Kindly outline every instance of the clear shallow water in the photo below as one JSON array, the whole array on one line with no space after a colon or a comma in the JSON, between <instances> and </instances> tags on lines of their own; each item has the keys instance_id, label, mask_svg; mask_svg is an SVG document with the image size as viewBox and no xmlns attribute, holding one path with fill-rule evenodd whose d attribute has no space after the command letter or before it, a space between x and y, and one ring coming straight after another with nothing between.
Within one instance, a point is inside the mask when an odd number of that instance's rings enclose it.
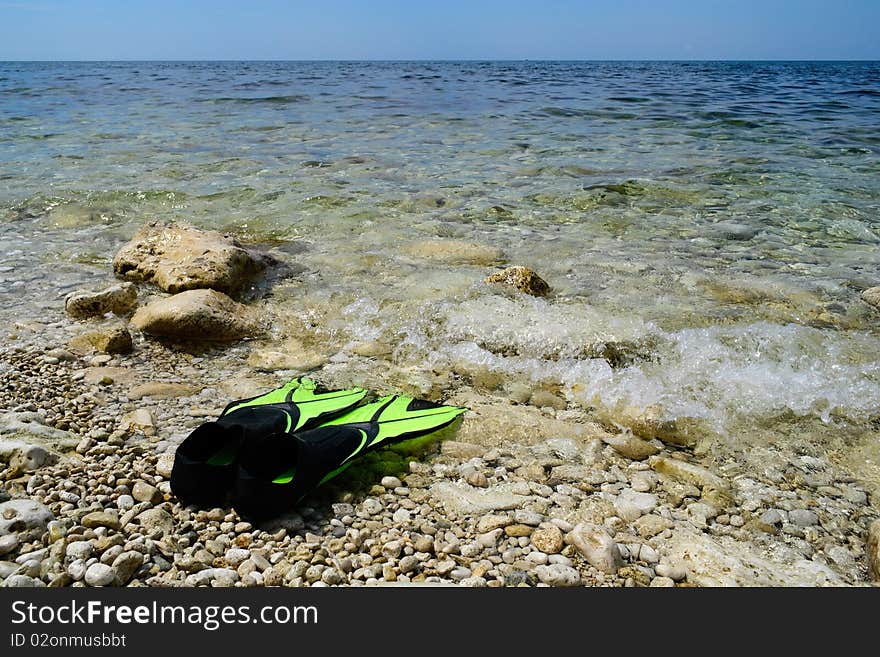
<instances>
[{"instance_id":1,"label":"clear shallow water","mask_svg":"<svg viewBox=\"0 0 880 657\"><path fill-rule=\"evenodd\" d=\"M115 249L145 220L184 220L269 242L302 270L265 300L283 317L273 327L279 345L291 335L333 360L331 368L397 383L435 371L449 389L487 372L500 393L521 382L560 391L574 405L613 416L651 407L666 417L698 417L717 429L768 424L791 415L865 427L880 414L880 335L876 313L858 299L859 291L880 281L880 63L0 63L0 320L57 313L64 292L104 282ZM530 265L552 284L555 296L537 300L500 294L479 283L493 266L427 257L415 243L451 238L502 250L505 263ZM351 355L355 344L380 339L395 347L389 365ZM598 358L607 344L623 344L616 362Z\"/></svg>"}]
</instances>

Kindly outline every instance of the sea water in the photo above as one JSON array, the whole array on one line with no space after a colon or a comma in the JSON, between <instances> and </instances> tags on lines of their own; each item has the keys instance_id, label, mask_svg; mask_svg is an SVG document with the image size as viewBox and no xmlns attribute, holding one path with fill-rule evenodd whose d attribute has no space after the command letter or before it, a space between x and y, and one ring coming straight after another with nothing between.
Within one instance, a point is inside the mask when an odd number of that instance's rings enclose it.
<instances>
[{"instance_id":1,"label":"sea water","mask_svg":"<svg viewBox=\"0 0 880 657\"><path fill-rule=\"evenodd\" d=\"M477 383L476 371L498 396L516 384L552 389L574 407L609 418L647 411L665 419L693 418L718 433L757 431L805 419L831 428L874 432L880 412L880 314L858 298L861 291L880 282L880 63L303 62L128 62L124 63L0 63L0 321L9 326L28 317L60 320L63 294L79 287L98 287L108 281L112 255L144 222L183 220L271 248L288 260L292 276L261 292L273 315L272 336L281 347L292 338L322 353L336 372L392 383L445 373L446 391ZM553 295L539 299L490 288L481 281L501 263L529 265L552 285ZM367 340L389 345L388 360L358 358L352 350ZM429 251L440 240L475 249L473 258Z\"/></svg>"}]
</instances>

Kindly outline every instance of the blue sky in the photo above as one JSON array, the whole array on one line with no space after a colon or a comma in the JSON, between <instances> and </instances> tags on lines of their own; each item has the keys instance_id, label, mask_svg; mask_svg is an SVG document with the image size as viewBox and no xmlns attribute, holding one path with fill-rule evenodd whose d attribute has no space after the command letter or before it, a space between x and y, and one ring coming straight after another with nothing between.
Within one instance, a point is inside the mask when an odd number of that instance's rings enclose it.
<instances>
[{"instance_id":1,"label":"blue sky","mask_svg":"<svg viewBox=\"0 0 880 657\"><path fill-rule=\"evenodd\" d=\"M449 0L433 2L389 0L176 0L0 0L0 60L164 59L880 59L880 0Z\"/></svg>"}]
</instances>

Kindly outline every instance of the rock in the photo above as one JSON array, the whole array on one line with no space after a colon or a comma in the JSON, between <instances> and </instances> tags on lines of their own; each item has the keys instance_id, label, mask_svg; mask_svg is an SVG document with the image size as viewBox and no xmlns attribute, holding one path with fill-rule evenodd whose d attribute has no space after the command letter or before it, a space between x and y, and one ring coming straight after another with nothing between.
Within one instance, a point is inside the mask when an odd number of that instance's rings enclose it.
<instances>
[{"instance_id":1,"label":"rock","mask_svg":"<svg viewBox=\"0 0 880 657\"><path fill-rule=\"evenodd\" d=\"M137 480L133 485L131 495L136 501L147 502L154 505L163 501L163 495L157 488L141 480Z\"/></svg>"},{"instance_id":2,"label":"rock","mask_svg":"<svg viewBox=\"0 0 880 657\"><path fill-rule=\"evenodd\" d=\"M585 482L589 482L593 473L591 469L587 467L573 464L564 464L553 467L547 480L548 485L555 486L561 483L566 483L581 484Z\"/></svg>"},{"instance_id":3,"label":"rock","mask_svg":"<svg viewBox=\"0 0 880 657\"><path fill-rule=\"evenodd\" d=\"M7 465L7 477L14 477L26 472L32 472L45 465L50 459L50 453L41 446L17 440L0 440L0 462L5 461Z\"/></svg>"},{"instance_id":4,"label":"rock","mask_svg":"<svg viewBox=\"0 0 880 657\"><path fill-rule=\"evenodd\" d=\"M459 240L437 240L421 241L409 244L403 249L407 254L418 257L437 261L449 264L463 264L487 266L501 262L504 258L502 250L496 248Z\"/></svg>"},{"instance_id":5,"label":"rock","mask_svg":"<svg viewBox=\"0 0 880 657\"><path fill-rule=\"evenodd\" d=\"M125 383L131 381L135 376L135 372L129 368L119 367L90 367L85 370L84 380L88 383L107 385L115 383Z\"/></svg>"},{"instance_id":6,"label":"rock","mask_svg":"<svg viewBox=\"0 0 880 657\"><path fill-rule=\"evenodd\" d=\"M684 580L687 576L687 570L682 566L678 564L673 564L665 561L655 565L655 571L658 576L665 577L677 582Z\"/></svg>"},{"instance_id":7,"label":"rock","mask_svg":"<svg viewBox=\"0 0 880 657\"><path fill-rule=\"evenodd\" d=\"M500 484L488 489L475 488L464 483L456 483L443 481L433 484L429 490L431 497L448 511L462 515L475 514L482 514L497 510L506 510L519 508L532 498L517 494L512 491L513 485L509 484Z\"/></svg>"},{"instance_id":8,"label":"rock","mask_svg":"<svg viewBox=\"0 0 880 657\"><path fill-rule=\"evenodd\" d=\"M234 294L272 262L268 256L245 249L232 237L213 231L202 231L186 225L168 226L153 224L143 227L116 255L113 262L114 272L118 277L135 282L144 281L156 283L163 291L176 293L197 289L213 289L229 294Z\"/></svg>"},{"instance_id":9,"label":"rock","mask_svg":"<svg viewBox=\"0 0 880 657\"><path fill-rule=\"evenodd\" d=\"M380 484L387 489L392 489L397 488L402 486L402 483L399 478L392 476L386 476L381 478Z\"/></svg>"},{"instance_id":10,"label":"rock","mask_svg":"<svg viewBox=\"0 0 880 657\"><path fill-rule=\"evenodd\" d=\"M726 498L731 498L727 481L703 467L680 460L658 456L651 456L648 462L654 470L683 482L693 484L702 488L707 488L715 491L720 495Z\"/></svg>"},{"instance_id":11,"label":"rock","mask_svg":"<svg viewBox=\"0 0 880 657\"><path fill-rule=\"evenodd\" d=\"M704 427L698 419L688 417L668 418L660 407L655 405L651 405L645 408L627 407L615 411L613 418L608 419L629 427L634 434L647 440L658 439L665 443L691 447L696 444L698 435L704 431ZM621 354L616 358L625 358Z\"/></svg>"},{"instance_id":12,"label":"rock","mask_svg":"<svg viewBox=\"0 0 880 657\"><path fill-rule=\"evenodd\" d=\"M633 491L632 489L628 488L622 491L614 501L614 507L620 517L627 522L631 522L646 514L650 513L657 505L657 498L654 494Z\"/></svg>"},{"instance_id":13,"label":"rock","mask_svg":"<svg viewBox=\"0 0 880 657\"><path fill-rule=\"evenodd\" d=\"M156 473L160 476L166 479L170 479L173 468L175 456L173 452L165 452L158 457L156 467Z\"/></svg>"},{"instance_id":14,"label":"rock","mask_svg":"<svg viewBox=\"0 0 880 657\"><path fill-rule=\"evenodd\" d=\"M711 226L709 230L709 234L726 240L735 241L747 241L752 239L758 233L757 229L746 224L728 221L722 221Z\"/></svg>"},{"instance_id":15,"label":"rock","mask_svg":"<svg viewBox=\"0 0 880 657\"><path fill-rule=\"evenodd\" d=\"M89 566L86 570L84 579L89 586L96 587L106 586L112 584L116 578L116 572L111 566L98 562Z\"/></svg>"},{"instance_id":16,"label":"rock","mask_svg":"<svg viewBox=\"0 0 880 657\"><path fill-rule=\"evenodd\" d=\"M79 350L86 350L90 347L107 354L122 354L129 353L133 347L132 337L127 327L120 323L114 323L105 327L80 334L70 341L71 348Z\"/></svg>"},{"instance_id":17,"label":"rock","mask_svg":"<svg viewBox=\"0 0 880 657\"><path fill-rule=\"evenodd\" d=\"M560 397L550 392L542 390L535 390L530 396L529 403L536 407L541 408L549 407L558 410L565 410L567 406L567 402Z\"/></svg>"},{"instance_id":18,"label":"rock","mask_svg":"<svg viewBox=\"0 0 880 657\"><path fill-rule=\"evenodd\" d=\"M138 400L144 397L163 398L169 398L186 397L194 395L198 393L200 388L196 386L182 383L149 382L132 387L128 394L129 399L134 400Z\"/></svg>"},{"instance_id":19,"label":"rock","mask_svg":"<svg viewBox=\"0 0 880 657\"><path fill-rule=\"evenodd\" d=\"M376 515L380 513L385 509L381 501L375 498L367 498L363 501L362 506L363 510L370 515Z\"/></svg>"},{"instance_id":20,"label":"rock","mask_svg":"<svg viewBox=\"0 0 880 657\"><path fill-rule=\"evenodd\" d=\"M0 414L0 434L5 436L4 440L17 441L41 446L45 449L63 452L74 448L79 441L79 437L67 432L45 425L36 413L18 413L12 412ZM17 445L12 447L18 449Z\"/></svg>"},{"instance_id":21,"label":"rock","mask_svg":"<svg viewBox=\"0 0 880 657\"><path fill-rule=\"evenodd\" d=\"M479 471L472 471L467 472L464 477L466 483L472 486L480 488L484 488L488 487L489 483L488 479L485 474Z\"/></svg>"},{"instance_id":22,"label":"rock","mask_svg":"<svg viewBox=\"0 0 880 657\"><path fill-rule=\"evenodd\" d=\"M298 339L294 338L289 338L282 341L272 340L270 346L266 347L253 349L249 355L247 361L248 366L260 371L294 370L303 371L308 371L321 368L330 359L328 354L313 347L308 346Z\"/></svg>"},{"instance_id":23,"label":"rock","mask_svg":"<svg viewBox=\"0 0 880 657\"><path fill-rule=\"evenodd\" d=\"M575 569L571 567L559 564L553 564L549 565L541 565L535 568L535 572L541 582L553 586L558 586L562 587L569 586L578 586L581 582L581 578L579 572Z\"/></svg>"},{"instance_id":24,"label":"rock","mask_svg":"<svg viewBox=\"0 0 880 657\"><path fill-rule=\"evenodd\" d=\"M447 456L458 459L465 460L482 456L486 452L485 448L479 445L469 443L454 441L443 441L441 444L441 454Z\"/></svg>"},{"instance_id":25,"label":"rock","mask_svg":"<svg viewBox=\"0 0 880 657\"><path fill-rule=\"evenodd\" d=\"M392 516L392 521L397 524L407 523L410 519L410 513L407 509L401 508L395 511Z\"/></svg>"},{"instance_id":26,"label":"rock","mask_svg":"<svg viewBox=\"0 0 880 657\"><path fill-rule=\"evenodd\" d=\"M119 517L116 511L112 510L106 510L102 511L97 511L86 514L81 521L83 526L89 528L106 527L110 529L117 530L121 529L121 525Z\"/></svg>"},{"instance_id":27,"label":"rock","mask_svg":"<svg viewBox=\"0 0 880 657\"><path fill-rule=\"evenodd\" d=\"M170 297L159 299L139 309L132 318L131 322L134 327L150 335L170 338L215 341L229 341L255 335L259 332L258 322L247 307L234 301L223 293L212 290L203 290L199 289L183 292Z\"/></svg>"},{"instance_id":28,"label":"rock","mask_svg":"<svg viewBox=\"0 0 880 657\"><path fill-rule=\"evenodd\" d=\"M115 572L115 579L114 584L118 586L123 586L127 584L144 563L144 557L140 552L132 550L122 552L116 557L112 563L112 567Z\"/></svg>"},{"instance_id":29,"label":"rock","mask_svg":"<svg viewBox=\"0 0 880 657\"><path fill-rule=\"evenodd\" d=\"M41 533L45 531L47 524L55 518L50 509L38 502L28 499L13 499L0 504L0 537L15 533Z\"/></svg>"},{"instance_id":30,"label":"rock","mask_svg":"<svg viewBox=\"0 0 880 657\"><path fill-rule=\"evenodd\" d=\"M0 560L0 581L8 577L13 574L19 569L19 565L12 561L4 561Z\"/></svg>"},{"instance_id":31,"label":"rock","mask_svg":"<svg viewBox=\"0 0 880 657\"><path fill-rule=\"evenodd\" d=\"M510 537L517 537L530 536L534 529L533 527L523 524L512 524L506 526L504 529L505 534Z\"/></svg>"},{"instance_id":32,"label":"rock","mask_svg":"<svg viewBox=\"0 0 880 657\"><path fill-rule=\"evenodd\" d=\"M185 582L188 586L205 586L214 583L218 583L222 585L230 586L239 580L239 575L235 570L227 568L207 568L191 574L186 577Z\"/></svg>"},{"instance_id":33,"label":"rock","mask_svg":"<svg viewBox=\"0 0 880 657\"><path fill-rule=\"evenodd\" d=\"M512 266L492 274L485 279L485 282L489 284L499 284L516 289L532 296L546 296L550 291L550 287L536 272L529 268L522 266Z\"/></svg>"},{"instance_id":34,"label":"rock","mask_svg":"<svg viewBox=\"0 0 880 657\"><path fill-rule=\"evenodd\" d=\"M659 556L655 550L650 546L646 544L642 544L639 548L638 555L638 559L648 564L656 564L659 560Z\"/></svg>"},{"instance_id":35,"label":"rock","mask_svg":"<svg viewBox=\"0 0 880 657\"><path fill-rule=\"evenodd\" d=\"M779 510L775 509L769 509L762 514L757 524L764 531L775 531L785 521Z\"/></svg>"},{"instance_id":36,"label":"rock","mask_svg":"<svg viewBox=\"0 0 880 657\"><path fill-rule=\"evenodd\" d=\"M476 529L477 533L481 534L492 531L499 528L503 528L513 523L513 519L506 515L485 514L481 516L477 522Z\"/></svg>"},{"instance_id":37,"label":"rock","mask_svg":"<svg viewBox=\"0 0 880 657\"><path fill-rule=\"evenodd\" d=\"M803 509L794 509L788 513L790 523L800 527L808 527L818 525L818 515L812 511Z\"/></svg>"},{"instance_id":38,"label":"rock","mask_svg":"<svg viewBox=\"0 0 880 657\"><path fill-rule=\"evenodd\" d=\"M660 576L654 578L651 582L649 586L652 587L675 587L675 582L671 578Z\"/></svg>"},{"instance_id":39,"label":"rock","mask_svg":"<svg viewBox=\"0 0 880 657\"><path fill-rule=\"evenodd\" d=\"M750 543L727 537L714 538L704 533L678 526L665 544L666 559L687 569L687 582L699 586L761 586L810 587L846 584L841 578L829 568L816 561L809 560L793 550L787 550L781 545L775 549L772 558L767 558Z\"/></svg>"},{"instance_id":40,"label":"rock","mask_svg":"<svg viewBox=\"0 0 880 657\"><path fill-rule=\"evenodd\" d=\"M151 533L158 529L164 535L172 533L174 528L174 522L172 517L166 510L159 508L152 508L144 511L137 515L137 519L146 533Z\"/></svg>"},{"instance_id":41,"label":"rock","mask_svg":"<svg viewBox=\"0 0 880 657\"><path fill-rule=\"evenodd\" d=\"M601 437L602 441L609 445L618 453L627 458L634 460L642 460L656 454L659 450L655 445L632 434L627 432L618 434L603 433Z\"/></svg>"},{"instance_id":42,"label":"rock","mask_svg":"<svg viewBox=\"0 0 880 657\"><path fill-rule=\"evenodd\" d=\"M378 341L369 341L359 343L352 347L352 352L363 357L378 358L390 355L393 351L392 346L386 343Z\"/></svg>"},{"instance_id":43,"label":"rock","mask_svg":"<svg viewBox=\"0 0 880 657\"><path fill-rule=\"evenodd\" d=\"M94 545L88 541L75 541L68 544L66 548L66 557L71 560L86 560L94 553Z\"/></svg>"},{"instance_id":44,"label":"rock","mask_svg":"<svg viewBox=\"0 0 880 657\"><path fill-rule=\"evenodd\" d=\"M874 520L869 526L867 531L866 548L866 554L868 563L869 573L871 577L874 581L880 581L880 520Z\"/></svg>"},{"instance_id":45,"label":"rock","mask_svg":"<svg viewBox=\"0 0 880 657\"><path fill-rule=\"evenodd\" d=\"M581 555L594 567L606 573L614 573L624 564L617 546L602 526L586 523L579 523L565 537L566 542L574 546Z\"/></svg>"},{"instance_id":46,"label":"rock","mask_svg":"<svg viewBox=\"0 0 880 657\"><path fill-rule=\"evenodd\" d=\"M555 525L549 524L545 524L536 529L531 535L531 543L535 548L548 555L560 553L564 546L564 537L561 529Z\"/></svg>"},{"instance_id":47,"label":"rock","mask_svg":"<svg viewBox=\"0 0 880 657\"><path fill-rule=\"evenodd\" d=\"M76 291L69 294L65 297L65 311L74 318L83 318L101 316L111 312L120 316L125 315L133 309L137 303L137 290L132 283L127 282L113 285L98 292Z\"/></svg>"},{"instance_id":48,"label":"rock","mask_svg":"<svg viewBox=\"0 0 880 657\"><path fill-rule=\"evenodd\" d=\"M880 310L880 286L877 286L864 290L861 295L863 301Z\"/></svg>"},{"instance_id":49,"label":"rock","mask_svg":"<svg viewBox=\"0 0 880 657\"><path fill-rule=\"evenodd\" d=\"M0 557L4 556L13 552L17 549L20 543L18 536L14 532L0 537Z\"/></svg>"},{"instance_id":50,"label":"rock","mask_svg":"<svg viewBox=\"0 0 880 657\"><path fill-rule=\"evenodd\" d=\"M415 570L419 567L419 559L413 555L403 556L398 563L398 569L400 573L407 574Z\"/></svg>"},{"instance_id":51,"label":"rock","mask_svg":"<svg viewBox=\"0 0 880 657\"><path fill-rule=\"evenodd\" d=\"M33 588L46 586L40 579L21 574L14 574L6 578L0 586L7 588Z\"/></svg>"},{"instance_id":52,"label":"rock","mask_svg":"<svg viewBox=\"0 0 880 657\"><path fill-rule=\"evenodd\" d=\"M227 551L224 558L226 562L230 567L235 568L239 566L250 557L250 550L239 548L232 548Z\"/></svg>"}]
</instances>

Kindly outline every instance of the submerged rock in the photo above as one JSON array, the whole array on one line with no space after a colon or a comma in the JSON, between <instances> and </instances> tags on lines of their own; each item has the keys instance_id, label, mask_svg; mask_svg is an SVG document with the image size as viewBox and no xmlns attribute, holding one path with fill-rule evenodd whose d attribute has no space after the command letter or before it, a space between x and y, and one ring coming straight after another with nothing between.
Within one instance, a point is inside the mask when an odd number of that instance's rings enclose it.
<instances>
[{"instance_id":1,"label":"submerged rock","mask_svg":"<svg viewBox=\"0 0 880 657\"><path fill-rule=\"evenodd\" d=\"M408 255L444 262L450 264L491 265L503 261L503 252L497 248L459 240L445 240L438 239L415 242L403 248Z\"/></svg>"},{"instance_id":2,"label":"submerged rock","mask_svg":"<svg viewBox=\"0 0 880 657\"><path fill-rule=\"evenodd\" d=\"M107 313L111 312L117 315L124 315L131 311L137 304L137 290L133 284L128 282L113 285L98 292L76 291L67 295L65 299L65 311L73 317L82 318L101 316Z\"/></svg>"},{"instance_id":3,"label":"submerged rock","mask_svg":"<svg viewBox=\"0 0 880 657\"><path fill-rule=\"evenodd\" d=\"M862 300L876 308L880 310L880 286L867 289L863 291L861 296Z\"/></svg>"},{"instance_id":4,"label":"submerged rock","mask_svg":"<svg viewBox=\"0 0 880 657\"><path fill-rule=\"evenodd\" d=\"M613 434L605 433L600 437L603 441L624 457L634 460L642 460L656 454L660 451L656 446L629 433Z\"/></svg>"},{"instance_id":5,"label":"submerged rock","mask_svg":"<svg viewBox=\"0 0 880 657\"><path fill-rule=\"evenodd\" d=\"M116 275L127 280L153 282L165 291L176 293L188 290L206 288L233 294L260 272L271 262L269 256L245 249L230 236L213 231L204 231L188 226L170 226L153 224L143 227L117 254L113 262L114 271Z\"/></svg>"},{"instance_id":6,"label":"submerged rock","mask_svg":"<svg viewBox=\"0 0 880 657\"><path fill-rule=\"evenodd\" d=\"M157 300L144 307L138 309L131 322L134 327L150 335L180 339L230 341L257 334L259 325L247 307L234 301L226 295L215 290L199 289L179 293L169 297Z\"/></svg>"},{"instance_id":7,"label":"submerged rock","mask_svg":"<svg viewBox=\"0 0 880 657\"><path fill-rule=\"evenodd\" d=\"M687 583L703 586L814 586L843 585L844 581L830 569L820 563L780 551L774 553L771 559L757 553L749 543L724 538L716 539L705 534L684 529L677 529L666 544L667 557L670 562L677 563L687 569Z\"/></svg>"},{"instance_id":8,"label":"submerged rock","mask_svg":"<svg viewBox=\"0 0 880 657\"><path fill-rule=\"evenodd\" d=\"M496 510L507 510L519 508L532 498L514 493L511 485L498 485L488 489L475 488L466 484L447 482L440 482L430 487L430 493L433 498L448 511L464 515L469 514L482 514Z\"/></svg>"},{"instance_id":9,"label":"submerged rock","mask_svg":"<svg viewBox=\"0 0 880 657\"><path fill-rule=\"evenodd\" d=\"M550 291L550 286L532 269L522 266L512 266L488 276L485 280L486 283L493 284L500 284L505 286L512 287L531 296L546 296Z\"/></svg>"}]
</instances>

